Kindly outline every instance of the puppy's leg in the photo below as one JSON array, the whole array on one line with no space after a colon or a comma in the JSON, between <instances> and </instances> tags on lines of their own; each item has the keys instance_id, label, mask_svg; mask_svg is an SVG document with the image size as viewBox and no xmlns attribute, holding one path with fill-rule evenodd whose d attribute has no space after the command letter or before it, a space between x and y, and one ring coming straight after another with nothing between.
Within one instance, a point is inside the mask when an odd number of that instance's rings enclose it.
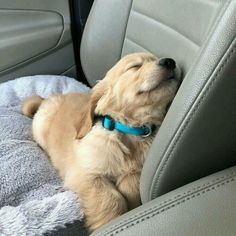
<instances>
[{"instance_id":1,"label":"puppy's leg","mask_svg":"<svg viewBox=\"0 0 236 236\"><path fill-rule=\"evenodd\" d=\"M128 174L119 178L118 179L116 184L117 188L126 199L128 203L128 208L131 209L132 209L139 206L141 203L139 187L140 179L140 172L135 173L129 174Z\"/></svg>"},{"instance_id":2,"label":"puppy's leg","mask_svg":"<svg viewBox=\"0 0 236 236\"><path fill-rule=\"evenodd\" d=\"M86 223L89 229L92 231L98 228L113 219L121 215L127 211L127 204L125 199L120 192L118 192L113 183L112 183L106 178L102 176L94 175L90 175L78 176L74 180L70 177L65 179L65 186L69 188L78 194L82 207L83 207L86 219Z\"/></svg>"}]
</instances>

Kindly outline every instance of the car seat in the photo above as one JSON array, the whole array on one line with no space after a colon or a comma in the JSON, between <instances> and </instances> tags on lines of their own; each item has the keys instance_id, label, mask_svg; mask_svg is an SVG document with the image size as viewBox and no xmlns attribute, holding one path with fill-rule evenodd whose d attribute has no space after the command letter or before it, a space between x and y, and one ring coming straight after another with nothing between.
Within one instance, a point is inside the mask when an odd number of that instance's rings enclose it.
<instances>
[{"instance_id":1,"label":"car seat","mask_svg":"<svg viewBox=\"0 0 236 236\"><path fill-rule=\"evenodd\" d=\"M124 55L135 52L148 51L160 57L173 57L182 68L184 78L181 86L155 139L142 172L140 187L142 201L142 205L118 218L96 231L91 235L126 235L160 235L209 235L236 235L236 178L236 114L236 0L225 1L221 0L146 0L95 0L84 30L80 50L82 67L89 83L93 86L97 80L102 79L107 71Z\"/></svg>"}]
</instances>

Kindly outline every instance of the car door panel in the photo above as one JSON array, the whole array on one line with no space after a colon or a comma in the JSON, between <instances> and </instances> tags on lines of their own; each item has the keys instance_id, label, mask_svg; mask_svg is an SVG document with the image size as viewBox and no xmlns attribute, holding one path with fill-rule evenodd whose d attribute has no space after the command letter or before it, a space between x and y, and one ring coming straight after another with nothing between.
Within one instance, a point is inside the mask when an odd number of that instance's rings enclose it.
<instances>
[{"instance_id":1,"label":"car door panel","mask_svg":"<svg viewBox=\"0 0 236 236\"><path fill-rule=\"evenodd\" d=\"M66 0L59 0L55 1L47 0L36 0L32 1L28 0L0 0L0 82L15 78L20 76L40 74L64 74L72 76L75 76L75 68L74 55L70 29L70 19L69 2Z\"/></svg>"}]
</instances>

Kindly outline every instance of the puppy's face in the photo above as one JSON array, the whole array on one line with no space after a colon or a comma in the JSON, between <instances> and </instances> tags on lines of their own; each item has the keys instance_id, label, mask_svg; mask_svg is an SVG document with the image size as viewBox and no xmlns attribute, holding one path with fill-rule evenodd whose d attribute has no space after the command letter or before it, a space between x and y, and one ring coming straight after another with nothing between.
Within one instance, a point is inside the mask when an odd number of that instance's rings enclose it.
<instances>
[{"instance_id":1,"label":"puppy's face","mask_svg":"<svg viewBox=\"0 0 236 236\"><path fill-rule=\"evenodd\" d=\"M155 124L159 124L162 122L168 106L173 99L180 83L180 72L172 59L162 58L164 59L159 59L151 54L145 53L137 53L126 56L122 59L107 73L106 77L95 86L94 91L98 90L101 95L100 100L99 98L95 112L101 115L109 115L115 119L132 125Z\"/></svg>"}]
</instances>

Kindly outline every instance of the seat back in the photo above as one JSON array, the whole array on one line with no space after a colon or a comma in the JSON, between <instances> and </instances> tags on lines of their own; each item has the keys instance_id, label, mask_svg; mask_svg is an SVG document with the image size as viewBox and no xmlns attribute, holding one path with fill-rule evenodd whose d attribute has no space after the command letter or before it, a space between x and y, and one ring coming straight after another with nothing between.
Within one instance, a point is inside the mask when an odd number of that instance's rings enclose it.
<instances>
[{"instance_id":1,"label":"seat back","mask_svg":"<svg viewBox=\"0 0 236 236\"><path fill-rule=\"evenodd\" d=\"M108 70L123 56L130 53L144 51L148 51L160 57L171 56L180 64L185 75L193 64L211 28L220 12L224 1L214 0L215 1L181 0L176 1L170 0L150 0L146 1L138 0L95 0L85 27L81 45L81 60L83 69L90 84L93 85L98 80L103 78Z\"/></svg>"},{"instance_id":2,"label":"seat back","mask_svg":"<svg viewBox=\"0 0 236 236\"><path fill-rule=\"evenodd\" d=\"M225 1L221 0L180 0L176 1L170 0L150 0L146 1L140 0L95 0L83 35L81 47L81 59L84 72L91 85L94 85L96 80L102 79L107 71L124 55L134 52L143 51L148 51L160 57L173 57L183 70L184 80L155 139L143 170L141 180L141 195L144 203L158 196L192 181L217 171L236 164L236 147L235 143L236 137L236 66L235 40L236 26L236 0Z\"/></svg>"}]
</instances>

